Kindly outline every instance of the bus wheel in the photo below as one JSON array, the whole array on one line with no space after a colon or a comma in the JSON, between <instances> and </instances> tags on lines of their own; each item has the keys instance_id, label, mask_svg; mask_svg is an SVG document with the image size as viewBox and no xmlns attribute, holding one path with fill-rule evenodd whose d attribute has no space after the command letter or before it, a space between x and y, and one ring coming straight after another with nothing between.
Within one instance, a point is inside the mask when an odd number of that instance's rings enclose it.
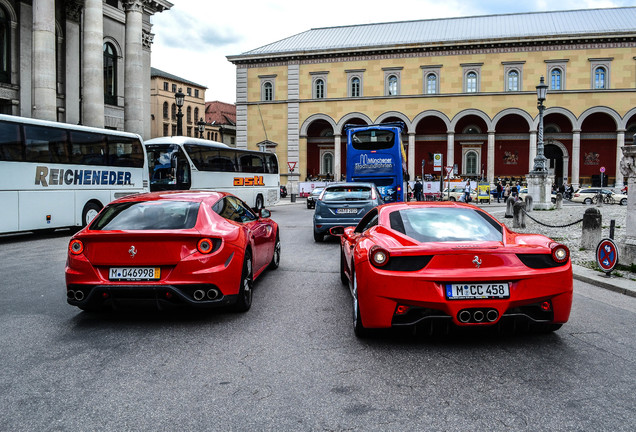
<instances>
[{"instance_id":1,"label":"bus wheel","mask_svg":"<svg viewBox=\"0 0 636 432\"><path fill-rule=\"evenodd\" d=\"M255 207L257 211L262 209L263 207L264 209L263 199L262 195L259 194L256 199Z\"/></svg>"},{"instance_id":2,"label":"bus wheel","mask_svg":"<svg viewBox=\"0 0 636 432\"><path fill-rule=\"evenodd\" d=\"M98 214L101 209L99 205L93 202L88 202L84 207L82 215L82 227L87 226L94 218Z\"/></svg>"}]
</instances>

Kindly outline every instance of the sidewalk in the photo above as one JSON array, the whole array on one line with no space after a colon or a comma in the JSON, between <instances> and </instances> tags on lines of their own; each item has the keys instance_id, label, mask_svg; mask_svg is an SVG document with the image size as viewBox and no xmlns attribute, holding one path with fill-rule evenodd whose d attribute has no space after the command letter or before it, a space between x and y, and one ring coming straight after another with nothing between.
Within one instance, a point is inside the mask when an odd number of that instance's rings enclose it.
<instances>
[{"instance_id":1,"label":"sidewalk","mask_svg":"<svg viewBox=\"0 0 636 432\"><path fill-rule=\"evenodd\" d=\"M607 276L603 273L574 264L573 265L573 278L596 286L602 288L623 294L633 297L636 297L636 282L626 278L614 276Z\"/></svg>"}]
</instances>

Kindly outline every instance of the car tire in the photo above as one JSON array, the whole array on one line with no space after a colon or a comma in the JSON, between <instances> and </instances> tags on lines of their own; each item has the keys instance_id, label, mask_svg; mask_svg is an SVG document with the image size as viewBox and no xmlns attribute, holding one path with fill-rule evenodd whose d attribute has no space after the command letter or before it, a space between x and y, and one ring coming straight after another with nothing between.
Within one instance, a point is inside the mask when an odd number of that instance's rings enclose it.
<instances>
[{"instance_id":1,"label":"car tire","mask_svg":"<svg viewBox=\"0 0 636 432\"><path fill-rule=\"evenodd\" d=\"M324 234L316 233L318 232L314 231L314 241L319 243L324 241Z\"/></svg>"},{"instance_id":2,"label":"car tire","mask_svg":"<svg viewBox=\"0 0 636 432\"><path fill-rule=\"evenodd\" d=\"M556 198L551 198L551 202L554 204L556 204Z\"/></svg>"},{"instance_id":3,"label":"car tire","mask_svg":"<svg viewBox=\"0 0 636 432\"><path fill-rule=\"evenodd\" d=\"M588 205L592 204L592 199L590 198L585 198L583 202L584 204Z\"/></svg>"},{"instance_id":4,"label":"car tire","mask_svg":"<svg viewBox=\"0 0 636 432\"><path fill-rule=\"evenodd\" d=\"M262 209L264 208L264 204L263 197L260 193L259 195L257 195L255 203L255 208L257 211Z\"/></svg>"},{"instance_id":5,"label":"car tire","mask_svg":"<svg viewBox=\"0 0 636 432\"><path fill-rule=\"evenodd\" d=\"M345 272L345 256L342 247L340 249L340 275L341 281L343 285L348 285L349 281L349 280Z\"/></svg>"},{"instance_id":6,"label":"car tire","mask_svg":"<svg viewBox=\"0 0 636 432\"><path fill-rule=\"evenodd\" d=\"M627 205L627 198L622 198L624 199L621 199L619 204L622 206L625 205Z\"/></svg>"},{"instance_id":7,"label":"car tire","mask_svg":"<svg viewBox=\"0 0 636 432\"><path fill-rule=\"evenodd\" d=\"M451 196L449 200L454 202L455 201L457 200L455 198Z\"/></svg>"},{"instance_id":8,"label":"car tire","mask_svg":"<svg viewBox=\"0 0 636 432\"><path fill-rule=\"evenodd\" d=\"M280 260L281 244L279 236L279 234L277 231L272 259L269 264L268 269L269 269L273 270L278 268L279 266Z\"/></svg>"},{"instance_id":9,"label":"car tire","mask_svg":"<svg viewBox=\"0 0 636 432\"><path fill-rule=\"evenodd\" d=\"M233 309L236 312L245 312L250 309L252 301L253 284L252 261L252 257L250 251L246 249L244 260L239 290L236 303L234 304Z\"/></svg>"},{"instance_id":10,"label":"car tire","mask_svg":"<svg viewBox=\"0 0 636 432\"><path fill-rule=\"evenodd\" d=\"M99 205L93 202L88 202L84 207L82 214L82 227L87 226L102 209Z\"/></svg>"},{"instance_id":11,"label":"car tire","mask_svg":"<svg viewBox=\"0 0 636 432\"><path fill-rule=\"evenodd\" d=\"M363 326L361 318L361 313L357 296L357 288L358 288L356 275L354 269L352 269L352 280L353 288L352 286L353 308L353 328L355 336L359 338L364 338L369 336L369 330Z\"/></svg>"}]
</instances>

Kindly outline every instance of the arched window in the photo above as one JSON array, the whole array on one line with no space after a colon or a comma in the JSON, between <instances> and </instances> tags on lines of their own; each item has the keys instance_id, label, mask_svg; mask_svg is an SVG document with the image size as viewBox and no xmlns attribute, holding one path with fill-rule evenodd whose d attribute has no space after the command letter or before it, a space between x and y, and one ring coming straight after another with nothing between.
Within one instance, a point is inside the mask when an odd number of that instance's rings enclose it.
<instances>
[{"instance_id":1,"label":"arched window","mask_svg":"<svg viewBox=\"0 0 636 432\"><path fill-rule=\"evenodd\" d=\"M603 67L599 67L595 69L594 86L595 89L606 89L606 69Z\"/></svg>"},{"instance_id":2,"label":"arched window","mask_svg":"<svg viewBox=\"0 0 636 432\"><path fill-rule=\"evenodd\" d=\"M192 123L192 111L190 106L188 106L186 110L186 113L187 123Z\"/></svg>"},{"instance_id":3,"label":"arched window","mask_svg":"<svg viewBox=\"0 0 636 432\"><path fill-rule=\"evenodd\" d=\"M475 175L478 174L477 171L477 153L473 151L471 151L466 153L466 165L465 174L471 175Z\"/></svg>"},{"instance_id":4,"label":"arched window","mask_svg":"<svg viewBox=\"0 0 636 432\"><path fill-rule=\"evenodd\" d=\"M437 75L433 73L429 73L426 78L427 84L427 94L435 94L438 92L437 87Z\"/></svg>"},{"instance_id":5,"label":"arched window","mask_svg":"<svg viewBox=\"0 0 636 432\"><path fill-rule=\"evenodd\" d=\"M177 112L176 108L176 104L173 103L171 109L171 119L174 120L176 119L176 112Z\"/></svg>"},{"instance_id":6,"label":"arched window","mask_svg":"<svg viewBox=\"0 0 636 432\"><path fill-rule=\"evenodd\" d=\"M512 70L508 72L508 78L507 76L508 82L508 91L519 91L519 75L518 71L514 70Z\"/></svg>"},{"instance_id":7,"label":"arched window","mask_svg":"<svg viewBox=\"0 0 636 432\"><path fill-rule=\"evenodd\" d=\"M327 152L323 154L322 163L322 174L333 174L333 154Z\"/></svg>"},{"instance_id":8,"label":"arched window","mask_svg":"<svg viewBox=\"0 0 636 432\"><path fill-rule=\"evenodd\" d=\"M473 71L471 71L466 74L466 92L470 93L475 92L477 92L477 73Z\"/></svg>"},{"instance_id":9,"label":"arched window","mask_svg":"<svg viewBox=\"0 0 636 432\"><path fill-rule=\"evenodd\" d=\"M163 117L164 119L168 119L169 117L169 106L168 102L164 102L163 105Z\"/></svg>"},{"instance_id":10,"label":"arched window","mask_svg":"<svg viewBox=\"0 0 636 432\"><path fill-rule=\"evenodd\" d=\"M195 107L194 110L194 118L195 122L198 122L199 120L199 111L198 107Z\"/></svg>"},{"instance_id":11,"label":"arched window","mask_svg":"<svg viewBox=\"0 0 636 432\"><path fill-rule=\"evenodd\" d=\"M314 90L316 99L321 99L325 97L325 83L323 79L317 79L315 82L315 88Z\"/></svg>"},{"instance_id":12,"label":"arched window","mask_svg":"<svg viewBox=\"0 0 636 432\"><path fill-rule=\"evenodd\" d=\"M351 80L351 97L360 97L360 79L357 77L353 77Z\"/></svg>"},{"instance_id":13,"label":"arched window","mask_svg":"<svg viewBox=\"0 0 636 432\"><path fill-rule=\"evenodd\" d=\"M10 74L11 42L10 38L11 34L11 25L8 13L0 5L0 82L10 83Z\"/></svg>"},{"instance_id":14,"label":"arched window","mask_svg":"<svg viewBox=\"0 0 636 432\"><path fill-rule=\"evenodd\" d=\"M117 57L115 47L110 43L108 42L103 44L103 57L104 79L104 103L112 105L117 105Z\"/></svg>"},{"instance_id":15,"label":"arched window","mask_svg":"<svg viewBox=\"0 0 636 432\"><path fill-rule=\"evenodd\" d=\"M388 78L388 94L389 96L393 96L398 95L398 79L396 75L390 75Z\"/></svg>"},{"instance_id":16,"label":"arched window","mask_svg":"<svg viewBox=\"0 0 636 432\"><path fill-rule=\"evenodd\" d=\"M553 90L561 90L562 88L562 73L561 69L557 68L553 68L551 72L551 78L550 89Z\"/></svg>"},{"instance_id":17,"label":"arched window","mask_svg":"<svg viewBox=\"0 0 636 432\"><path fill-rule=\"evenodd\" d=\"M272 101L273 99L273 87L272 83L268 81L263 84L263 95L262 99L265 101Z\"/></svg>"}]
</instances>

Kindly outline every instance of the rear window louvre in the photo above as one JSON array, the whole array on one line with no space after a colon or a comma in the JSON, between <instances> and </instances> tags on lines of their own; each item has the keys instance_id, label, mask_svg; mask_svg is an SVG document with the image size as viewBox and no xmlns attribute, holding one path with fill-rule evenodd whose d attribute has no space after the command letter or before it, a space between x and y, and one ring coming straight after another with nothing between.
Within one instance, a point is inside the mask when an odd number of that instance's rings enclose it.
<instances>
[{"instance_id":1,"label":"rear window louvre","mask_svg":"<svg viewBox=\"0 0 636 432\"><path fill-rule=\"evenodd\" d=\"M552 268L562 266L566 264L569 260L563 263L558 263L553 260L551 254L517 254L517 256L523 264L530 268L537 269Z\"/></svg>"}]
</instances>

